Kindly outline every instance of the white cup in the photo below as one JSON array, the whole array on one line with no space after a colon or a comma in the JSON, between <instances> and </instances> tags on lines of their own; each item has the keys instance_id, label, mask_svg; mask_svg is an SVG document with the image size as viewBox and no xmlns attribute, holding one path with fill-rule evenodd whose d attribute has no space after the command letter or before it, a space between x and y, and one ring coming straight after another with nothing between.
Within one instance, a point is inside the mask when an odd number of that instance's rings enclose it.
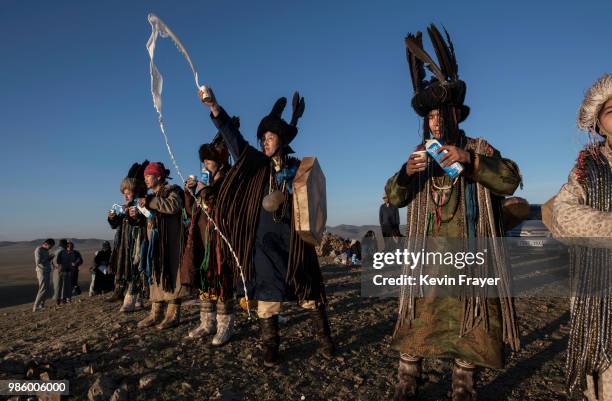
<instances>
[{"instance_id":1,"label":"white cup","mask_svg":"<svg viewBox=\"0 0 612 401\"><path fill-rule=\"evenodd\" d=\"M428 163L428 155L426 150L421 150L419 151L415 151L414 150L413 155L416 155L416 159L421 159L420 162Z\"/></svg>"}]
</instances>

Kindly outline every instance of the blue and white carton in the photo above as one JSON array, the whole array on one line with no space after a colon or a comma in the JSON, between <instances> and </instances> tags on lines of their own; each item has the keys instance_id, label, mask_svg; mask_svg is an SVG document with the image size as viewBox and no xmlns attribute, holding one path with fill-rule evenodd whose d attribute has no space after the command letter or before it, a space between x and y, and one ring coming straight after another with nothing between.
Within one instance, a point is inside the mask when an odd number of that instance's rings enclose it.
<instances>
[{"instance_id":1,"label":"blue and white carton","mask_svg":"<svg viewBox=\"0 0 612 401\"><path fill-rule=\"evenodd\" d=\"M438 149L442 146L438 140L434 139L430 139L425 142L425 148L429 155L440 165L440 160L448 151L445 150L439 153L438 154ZM455 162L450 165L445 167L442 167L445 173L452 179L458 176L464 169L462 165L458 162Z\"/></svg>"}]
</instances>

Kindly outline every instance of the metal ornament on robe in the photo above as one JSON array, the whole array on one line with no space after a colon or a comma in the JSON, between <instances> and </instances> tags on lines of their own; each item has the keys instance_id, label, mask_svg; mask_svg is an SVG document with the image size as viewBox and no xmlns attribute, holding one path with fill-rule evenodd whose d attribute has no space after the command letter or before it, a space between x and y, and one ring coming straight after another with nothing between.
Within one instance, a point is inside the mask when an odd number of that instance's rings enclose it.
<instances>
[{"instance_id":1,"label":"metal ornament on robe","mask_svg":"<svg viewBox=\"0 0 612 401\"><path fill-rule=\"evenodd\" d=\"M299 236L306 242L315 246L319 244L325 231L327 215L326 192L326 181L325 176L316 158L314 157L304 157L297 171L293 181L293 214L296 230Z\"/></svg>"},{"instance_id":2,"label":"metal ornament on robe","mask_svg":"<svg viewBox=\"0 0 612 401\"><path fill-rule=\"evenodd\" d=\"M199 90L205 93L209 93L208 89L205 85L200 85L197 72L187 50L179 39L167 26L161 19L154 14L150 13L147 18L151 26L152 30L146 46L150 59L151 91L155 108L158 114L160 127L166 146L169 155L175 169L182 182L186 182L177 163L173 153L165 130L162 109L162 97L163 79L154 62L154 57L157 37L161 36L163 38L169 37L173 42L189 64L193 73L196 86ZM227 238L219 228L217 224L207 211L206 205L200 204L200 200L195 195L191 189L187 191L195 199L197 204L212 223L214 228L228 247L239 269L246 300L248 303L248 298L245 279L242 267L234 250ZM248 316L251 317L250 313L250 309L247 309Z\"/></svg>"}]
</instances>

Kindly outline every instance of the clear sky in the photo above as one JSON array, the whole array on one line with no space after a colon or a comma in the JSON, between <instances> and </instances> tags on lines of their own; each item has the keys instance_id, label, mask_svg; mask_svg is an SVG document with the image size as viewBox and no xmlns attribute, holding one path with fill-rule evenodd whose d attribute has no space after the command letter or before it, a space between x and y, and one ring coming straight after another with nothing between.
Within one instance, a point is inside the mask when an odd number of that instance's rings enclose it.
<instances>
[{"instance_id":1,"label":"clear sky","mask_svg":"<svg viewBox=\"0 0 612 401\"><path fill-rule=\"evenodd\" d=\"M583 140L574 122L585 89L612 66L610 18L612 2L530 2L300 1L47 1L3 0L0 4L0 166L5 178L0 204L0 240L18 240L55 236L111 238L112 234L104 218L111 205L122 200L117 186L132 162L147 159L169 163L151 99L146 42L151 31L145 16L153 11L169 25L185 44L205 83L214 88L220 103L232 114L241 116L243 134L253 142L257 125L279 96L290 96L297 88L306 99L306 112L300 122L300 132L293 145L299 156L316 155L327 175L328 224L376 224L384 183L403 163L419 139L419 121L410 106L412 92L403 42L406 33L425 29L429 22L444 24L453 38L461 76L468 84L467 101L473 112L463 126L470 136L484 136L507 157L519 163L526 187L516 193L534 203L548 200L564 182ZM169 40L158 41L157 64L164 77L164 113L170 139L185 176L198 171L197 147L217 133L197 98L188 66Z\"/></svg>"}]
</instances>

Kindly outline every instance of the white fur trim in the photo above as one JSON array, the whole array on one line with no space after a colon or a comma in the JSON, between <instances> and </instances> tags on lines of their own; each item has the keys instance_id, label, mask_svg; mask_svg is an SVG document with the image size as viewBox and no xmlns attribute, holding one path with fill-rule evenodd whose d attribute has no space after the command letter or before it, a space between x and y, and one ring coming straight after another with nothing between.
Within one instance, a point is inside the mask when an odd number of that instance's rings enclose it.
<instances>
[{"instance_id":1,"label":"white fur trim","mask_svg":"<svg viewBox=\"0 0 612 401\"><path fill-rule=\"evenodd\" d=\"M612 98L612 74L608 73L597 80L587 91L578 113L577 124L580 129L590 133L595 132L595 129L598 115L605 102Z\"/></svg>"}]
</instances>

